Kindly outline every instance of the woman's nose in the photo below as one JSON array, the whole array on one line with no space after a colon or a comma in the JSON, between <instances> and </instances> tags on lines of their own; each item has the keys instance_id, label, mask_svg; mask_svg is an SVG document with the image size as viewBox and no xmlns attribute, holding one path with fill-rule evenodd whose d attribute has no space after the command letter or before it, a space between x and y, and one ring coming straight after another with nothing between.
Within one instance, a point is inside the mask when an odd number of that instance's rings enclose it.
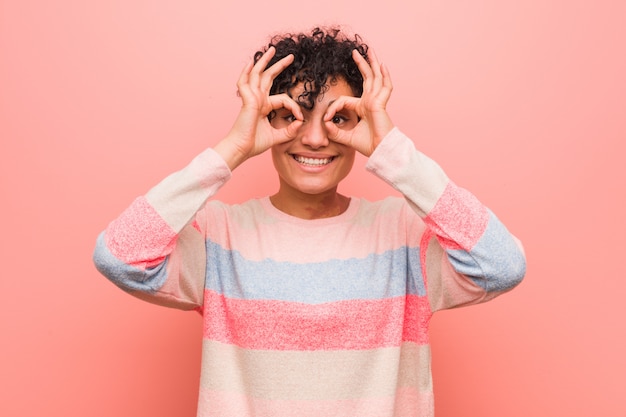
<instances>
[{"instance_id":1,"label":"woman's nose","mask_svg":"<svg viewBox=\"0 0 626 417\"><path fill-rule=\"evenodd\" d=\"M302 143L314 149L317 149L323 147L328 146L329 142L326 128L325 128L323 120L309 120L305 119L304 122L300 128L300 138Z\"/></svg>"}]
</instances>

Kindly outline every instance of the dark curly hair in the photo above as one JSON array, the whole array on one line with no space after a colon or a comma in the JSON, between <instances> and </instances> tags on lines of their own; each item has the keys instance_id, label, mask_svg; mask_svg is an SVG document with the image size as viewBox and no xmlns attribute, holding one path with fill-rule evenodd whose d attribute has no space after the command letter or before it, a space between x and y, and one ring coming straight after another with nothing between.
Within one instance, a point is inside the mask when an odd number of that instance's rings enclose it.
<instances>
[{"instance_id":1,"label":"dark curly hair","mask_svg":"<svg viewBox=\"0 0 626 417\"><path fill-rule=\"evenodd\" d=\"M355 96L360 97L363 91L363 78L357 66L352 57L352 51L356 49L367 61L368 47L357 34L351 39L335 27L326 29L317 27L312 30L310 34L303 33L297 34L286 34L274 36L264 49L254 54L255 64L270 47L274 47L277 51L269 63L268 67L289 54L293 54L295 58L292 64L283 71L276 77L270 90L270 94L277 94L286 93L291 95L291 91L296 85L303 84L305 90L295 100L304 108L310 110L314 107L316 99L328 89L327 83L335 83L339 77L347 82Z\"/></svg>"}]
</instances>

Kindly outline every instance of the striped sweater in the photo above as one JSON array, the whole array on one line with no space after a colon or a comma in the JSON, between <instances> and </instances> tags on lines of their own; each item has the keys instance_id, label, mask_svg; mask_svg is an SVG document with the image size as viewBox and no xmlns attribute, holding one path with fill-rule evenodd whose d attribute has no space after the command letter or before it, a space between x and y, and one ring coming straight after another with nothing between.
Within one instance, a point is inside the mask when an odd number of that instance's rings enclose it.
<instances>
[{"instance_id":1,"label":"striped sweater","mask_svg":"<svg viewBox=\"0 0 626 417\"><path fill-rule=\"evenodd\" d=\"M136 200L98 237L94 258L97 268L114 283L139 298L166 306L199 311L203 314L203 350L198 415L202 417L410 417L430 417L434 415L428 327L431 316L437 310L484 302L514 287L525 274L525 258L520 244L494 215L471 194L451 182L437 164L416 150L411 140L396 128L385 138L367 162L366 168L398 190L405 198L392 197L374 202L352 197L348 210L337 217L309 220L292 217L274 208L268 198L254 199L239 205L227 205L210 199L231 176L228 166L211 148L203 152L184 169L173 174Z\"/></svg>"}]
</instances>

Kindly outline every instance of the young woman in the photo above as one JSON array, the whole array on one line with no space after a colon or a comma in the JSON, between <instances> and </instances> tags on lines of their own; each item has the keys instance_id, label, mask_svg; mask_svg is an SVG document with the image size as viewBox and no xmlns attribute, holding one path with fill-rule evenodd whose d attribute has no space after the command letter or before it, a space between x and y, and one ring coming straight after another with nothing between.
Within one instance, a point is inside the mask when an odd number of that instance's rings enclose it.
<instances>
[{"instance_id":1,"label":"young woman","mask_svg":"<svg viewBox=\"0 0 626 417\"><path fill-rule=\"evenodd\" d=\"M393 88L389 73L357 35L351 39L337 29L314 29L311 34L284 35L275 39L242 70L237 86L243 104L229 135L137 199L98 238L94 259L98 269L117 285L139 298L163 305L202 312L204 325L203 353L198 415L221 417L279 416L338 416L381 417L432 416L434 412L428 334L428 323L434 311L487 301L519 284L526 270L522 247L497 218L471 194L455 185L436 163L418 151L410 140L393 124L385 108ZM274 195L228 206L212 198L240 164L269 149L281 184ZM365 168L404 195L375 202L339 194L336 188L352 169L356 151L369 158Z\"/></svg>"}]
</instances>

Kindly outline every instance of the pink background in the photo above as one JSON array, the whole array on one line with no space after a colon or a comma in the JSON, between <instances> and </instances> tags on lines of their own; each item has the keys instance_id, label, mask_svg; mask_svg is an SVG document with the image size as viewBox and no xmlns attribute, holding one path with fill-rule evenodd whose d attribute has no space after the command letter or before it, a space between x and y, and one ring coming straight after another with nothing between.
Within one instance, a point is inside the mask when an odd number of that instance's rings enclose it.
<instances>
[{"instance_id":1,"label":"pink background","mask_svg":"<svg viewBox=\"0 0 626 417\"><path fill-rule=\"evenodd\" d=\"M626 372L626 281L623 267L626 223L621 216L625 204L626 98L626 3L618 0L576 1L400 1L233 2L169 1L0 0L0 252L2 272L0 280L0 416L194 416L197 397L201 328L199 315L154 307L123 294L93 269L91 255L97 233L139 194L225 135L239 107L234 85L243 63L276 31L309 29L314 24L345 22L367 39L391 70L395 88L390 108L394 122L415 140L416 145L439 162L456 182L472 190L524 241L529 261L527 279L515 292L486 305L439 313L431 324L438 417L593 416L625 416L624 379ZM277 181L265 154L241 167L218 197L230 203L273 192ZM361 157L342 191L375 199L391 193L388 187L364 171Z\"/></svg>"}]
</instances>

